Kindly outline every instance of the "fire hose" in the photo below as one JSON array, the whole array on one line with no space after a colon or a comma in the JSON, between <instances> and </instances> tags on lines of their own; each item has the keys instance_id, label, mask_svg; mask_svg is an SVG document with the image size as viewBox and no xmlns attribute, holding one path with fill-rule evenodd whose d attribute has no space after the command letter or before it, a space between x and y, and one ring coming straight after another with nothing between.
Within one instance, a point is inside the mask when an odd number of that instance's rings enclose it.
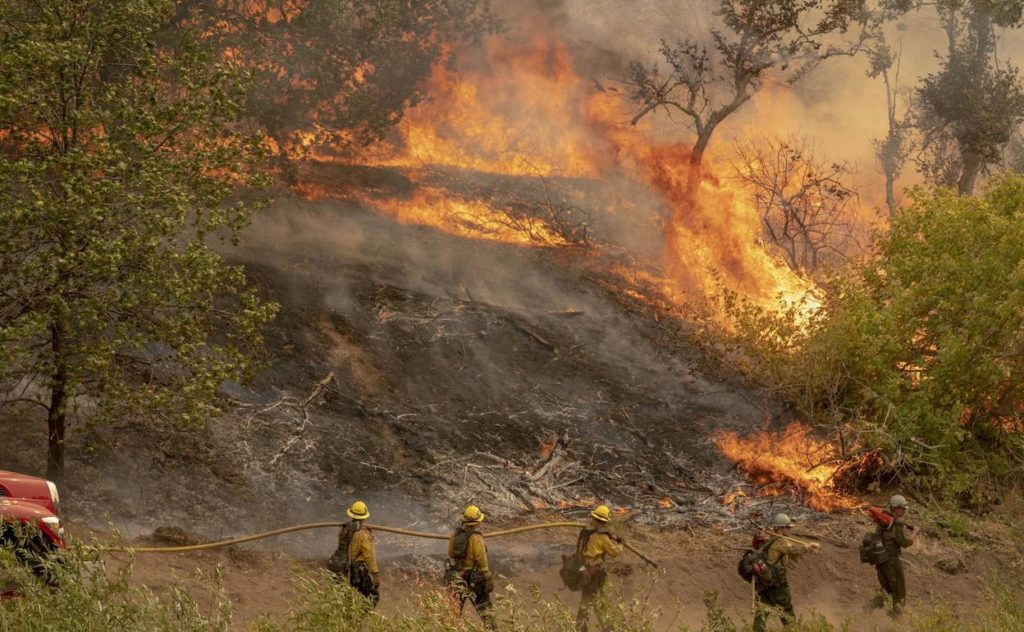
<instances>
[{"instance_id":1,"label":"fire hose","mask_svg":"<svg viewBox=\"0 0 1024 632\"><path fill-rule=\"evenodd\" d=\"M320 522L294 526L220 541L193 545L168 547L104 547L103 550L110 552L145 553L176 553L197 551L217 548L254 541L298 531L322 528L341 528L347 522ZM575 522L550 522L481 534L487 539L502 537L535 530L554 528L583 528L588 525ZM414 531L371 524L366 526L374 530L405 536L448 541L448 535ZM627 542L622 540L621 544L645 562L653 567L657 568L658 564Z\"/></svg>"}]
</instances>

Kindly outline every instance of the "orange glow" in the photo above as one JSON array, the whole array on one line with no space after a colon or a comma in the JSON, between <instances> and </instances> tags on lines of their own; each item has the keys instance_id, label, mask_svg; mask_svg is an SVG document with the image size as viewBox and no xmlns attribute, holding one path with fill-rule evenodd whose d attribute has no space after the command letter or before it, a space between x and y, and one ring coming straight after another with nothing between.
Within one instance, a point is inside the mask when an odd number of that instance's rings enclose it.
<instances>
[{"instance_id":1,"label":"orange glow","mask_svg":"<svg viewBox=\"0 0 1024 632\"><path fill-rule=\"evenodd\" d=\"M539 34L527 43L516 44L501 36L486 40L484 58L456 70L437 65L426 87L428 100L406 111L391 139L348 155L313 144L325 136L320 129L297 135L289 152L298 158L310 157L323 161L402 169L406 175L442 169L542 180L571 177L576 186L603 187L602 212L646 218L662 227L664 251L660 264L667 278L643 286L657 289L658 298L678 305L688 298L717 293L722 285L766 308L776 308L780 297L794 302L814 288L812 283L794 273L759 245L760 221L746 191L729 184L732 180L717 176L714 158L707 159L697 205L683 191L692 162L687 144L654 142L647 127L629 125L629 100L613 85L605 86L577 74L565 46ZM417 183L414 193L403 198L370 197L363 192L346 192L362 203L401 222L431 226L464 237L533 246L565 246L567 241L540 220L511 219L486 199L465 199L444 188ZM318 195L305 182L297 188L302 195Z\"/></svg>"},{"instance_id":2,"label":"orange glow","mask_svg":"<svg viewBox=\"0 0 1024 632\"><path fill-rule=\"evenodd\" d=\"M830 512L855 509L861 504L858 500L835 489L835 477L847 465L841 458L838 449L833 444L813 438L810 427L795 422L779 433L764 432L743 438L733 432L723 432L716 435L715 444L723 454L738 464L738 469L754 484L760 486L758 494L770 496L793 495L815 510ZM734 492L725 497L724 502L731 505L740 497L741 492Z\"/></svg>"},{"instance_id":3,"label":"orange glow","mask_svg":"<svg viewBox=\"0 0 1024 632\"><path fill-rule=\"evenodd\" d=\"M554 449L557 444L557 440L550 440L542 443L541 448L541 460L545 460L550 457Z\"/></svg>"},{"instance_id":4,"label":"orange glow","mask_svg":"<svg viewBox=\"0 0 1024 632\"><path fill-rule=\"evenodd\" d=\"M662 498L657 501L658 506L662 508L670 508L676 505L670 498Z\"/></svg>"},{"instance_id":5,"label":"orange glow","mask_svg":"<svg viewBox=\"0 0 1024 632\"><path fill-rule=\"evenodd\" d=\"M402 223L437 227L453 234L468 238L478 238L523 245L546 245L553 246L566 245L565 240L551 230L541 220L533 218L515 218L496 210L484 202L459 200L448 197L442 189L424 186L416 190L412 198L365 199L364 203Z\"/></svg>"}]
</instances>

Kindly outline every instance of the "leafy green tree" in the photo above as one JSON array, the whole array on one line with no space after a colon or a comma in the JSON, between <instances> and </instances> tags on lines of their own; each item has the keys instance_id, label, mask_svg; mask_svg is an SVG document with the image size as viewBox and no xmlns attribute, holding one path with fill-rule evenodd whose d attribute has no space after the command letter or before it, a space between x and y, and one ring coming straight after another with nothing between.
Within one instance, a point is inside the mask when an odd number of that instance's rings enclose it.
<instances>
[{"instance_id":1,"label":"leafy green tree","mask_svg":"<svg viewBox=\"0 0 1024 632\"><path fill-rule=\"evenodd\" d=\"M916 3L935 7L946 32L948 45L939 70L922 78L917 90L917 123L922 135L922 151L918 161L919 171L935 184L956 187L961 194L972 194L980 176L1002 159L1004 151L1024 117L1024 89L1018 68L1008 62L996 59L997 34L1000 30L1019 29L1024 23L1024 3L1019 0L940 0L933 3Z\"/></svg>"},{"instance_id":2,"label":"leafy green tree","mask_svg":"<svg viewBox=\"0 0 1024 632\"><path fill-rule=\"evenodd\" d=\"M208 41L252 70L255 86L246 99L246 110L280 146L294 148L326 144L342 149L375 141L400 120L404 110L425 98L424 83L436 63L451 63L459 48L478 42L484 33L497 31L499 24L486 0L288 0L178 0L179 22L201 24Z\"/></svg>"},{"instance_id":3,"label":"leafy green tree","mask_svg":"<svg viewBox=\"0 0 1024 632\"><path fill-rule=\"evenodd\" d=\"M894 214L890 231L879 238L877 258L852 274L808 323L800 324L798 310L779 317L735 302L730 308L740 321L738 342L750 373L770 385L810 417L839 428L847 439L864 447L882 447L890 457L894 473L920 475L919 482L968 499L986 489L984 483L1007 481L1019 474L1024 460L1024 207L1024 179L1010 177L994 181L981 197L960 196L948 190L912 192L912 204Z\"/></svg>"},{"instance_id":4,"label":"leafy green tree","mask_svg":"<svg viewBox=\"0 0 1024 632\"><path fill-rule=\"evenodd\" d=\"M177 31L173 41L157 37L174 13L172 0L6 0L0 7L0 277L0 412L11 415L17 407L40 407L48 424L48 476L59 479L63 476L65 434L69 417L76 413L98 421L158 416L200 421L215 410L216 392L224 380L241 378L258 348L261 326L271 318L275 307L261 301L239 267L227 266L210 242L235 238L251 214L245 203L228 201L239 185L259 184L260 139L236 131L245 79L230 62L209 55L187 29Z\"/></svg>"}]
</instances>

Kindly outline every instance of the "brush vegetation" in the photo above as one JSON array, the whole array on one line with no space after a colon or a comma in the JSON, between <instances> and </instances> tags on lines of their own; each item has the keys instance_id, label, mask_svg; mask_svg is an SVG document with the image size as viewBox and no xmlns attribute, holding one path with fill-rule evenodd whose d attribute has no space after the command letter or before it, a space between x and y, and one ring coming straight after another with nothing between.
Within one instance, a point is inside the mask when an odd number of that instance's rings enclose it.
<instances>
[{"instance_id":1,"label":"brush vegetation","mask_svg":"<svg viewBox=\"0 0 1024 632\"><path fill-rule=\"evenodd\" d=\"M826 427L850 457L860 450L879 449L886 458L880 481L915 485L919 492L960 501L965 507L983 507L997 499L1005 486L1020 478L1024 456L1024 245L1024 177L995 179L979 197L965 197L944 189L912 192L910 205L896 211L889 230L878 235L872 259L836 275L818 311L809 310L806 304L790 305L780 313L758 308L724 292L717 307L729 313L736 329L715 341L723 358L791 403L797 413Z\"/></svg>"},{"instance_id":2,"label":"brush vegetation","mask_svg":"<svg viewBox=\"0 0 1024 632\"><path fill-rule=\"evenodd\" d=\"M115 570L105 568L95 549L73 546L58 565L49 565L60 586L56 589L40 581L5 549L0 549L0 585L17 585L22 596L0 602L0 629L17 632L124 630L141 632L224 631L240 628L233 622L231 602L216 573L206 579L210 592L197 598L180 589L155 592L133 580L133 566L130 559ZM365 632L405 631L410 632L446 631L458 628L470 632L484 632L485 628L470 607L461 619L454 614L444 594L433 585L422 585L416 603L409 604L408 614L383 615L368 608L365 600L347 585L335 582L326 570L295 578L293 610L284 616L265 615L247 626L251 632L312 632L358 630ZM972 620L942 608L908 616L897 629L906 632L947 631L1014 631L1024 629L1024 601L1011 589L992 589ZM500 629L513 631L544 630L571 632L575 631L575 602L570 604L539 594L519 594L506 589L497 604ZM603 623L614 632L647 632L655 630L696 631L677 622L660 608L644 600L608 600L597 609ZM735 615L720 605L717 594L708 592L703 601L704 620L700 632L741 632L751 629L748 617ZM836 625L811 611L787 629L793 632L824 632L849 629L849 621Z\"/></svg>"}]
</instances>

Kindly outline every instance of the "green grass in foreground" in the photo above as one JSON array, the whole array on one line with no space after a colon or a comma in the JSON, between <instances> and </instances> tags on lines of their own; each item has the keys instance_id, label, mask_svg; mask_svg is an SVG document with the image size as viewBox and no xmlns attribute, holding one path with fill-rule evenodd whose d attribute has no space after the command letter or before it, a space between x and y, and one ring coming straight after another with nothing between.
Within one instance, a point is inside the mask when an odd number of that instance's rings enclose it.
<instances>
[{"instance_id":1,"label":"green grass in foreground","mask_svg":"<svg viewBox=\"0 0 1024 632\"><path fill-rule=\"evenodd\" d=\"M0 630L15 632L70 631L85 632L114 630L156 632L224 631L232 628L232 607L217 575L209 578L210 590L203 600L204 606L179 589L158 594L132 581L132 564L108 573L94 554L72 548L61 567L53 569L62 587L52 590L19 566L8 552L0 549L0 584L15 580L22 588L23 597L0 604ZM453 614L440 591L426 587L409 614L383 616L366 608L360 596L346 586L335 583L325 571L314 577L296 577L293 612L276 617L265 616L249 625L251 632L321 632L359 630L367 632L422 632L458 629L476 632L484 629L470 607L462 620ZM992 589L972 620L962 621L950 611L936 610L906 617L899 628L907 632L1024 631L1024 605L1020 595L1008 589ZM574 632L575 603L507 592L498 605L500 628L509 631L548 630L556 632ZM688 629L643 600L602 603L599 615L614 632L639 632ZM715 593L705 595L703 632L741 632L750 629L749 621L733 618L719 605ZM812 612L787 629L794 632L827 632L847 629L847 625L835 626Z\"/></svg>"}]
</instances>

